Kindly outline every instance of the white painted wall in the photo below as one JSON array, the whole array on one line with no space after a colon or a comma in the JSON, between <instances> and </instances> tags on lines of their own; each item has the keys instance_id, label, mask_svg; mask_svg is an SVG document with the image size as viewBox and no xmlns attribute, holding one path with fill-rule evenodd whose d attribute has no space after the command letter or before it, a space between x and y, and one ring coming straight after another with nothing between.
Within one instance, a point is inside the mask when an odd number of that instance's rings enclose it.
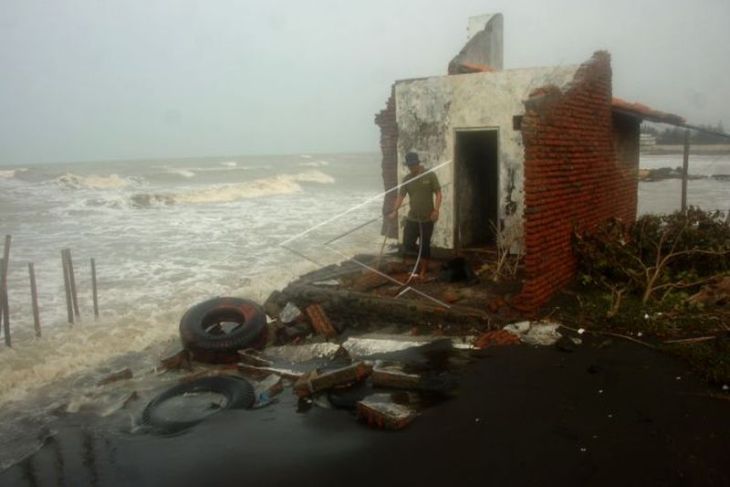
<instances>
[{"instance_id":1,"label":"white painted wall","mask_svg":"<svg viewBox=\"0 0 730 487\"><path fill-rule=\"evenodd\" d=\"M513 130L513 117L524 113L524 102L532 90L547 85L554 85L562 88L572 80L578 66L522 69L494 72L435 77L397 82L395 90L398 131L398 172L400 181L408 172L403 164L406 151L417 151L427 169L454 158L454 134L457 129L492 128L499 129L499 218L504 221L505 234L515 235L513 250L517 251L522 245L522 226L524 205L523 188L524 150L520 131ZM454 248L454 232L455 210L453 191L454 167L453 162L436 171L444 190L440 221L436 225L432 242L435 247ZM508 214L506 201L509 191L510 178L515 182L510 196L516 206L513 214Z\"/></svg>"}]
</instances>

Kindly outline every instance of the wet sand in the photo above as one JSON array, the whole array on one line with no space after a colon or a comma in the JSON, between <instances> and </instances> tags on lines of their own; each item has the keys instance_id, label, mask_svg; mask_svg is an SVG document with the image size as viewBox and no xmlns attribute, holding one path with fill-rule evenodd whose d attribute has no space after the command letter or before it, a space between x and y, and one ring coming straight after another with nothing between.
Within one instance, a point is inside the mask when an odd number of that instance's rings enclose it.
<instances>
[{"instance_id":1,"label":"wet sand","mask_svg":"<svg viewBox=\"0 0 730 487\"><path fill-rule=\"evenodd\" d=\"M0 474L0 485L17 486L69 485L73 486L264 485L348 485L730 485L730 401L706 397L707 388L677 360L632 343L618 341L601 348L603 340L593 339L573 353L563 353L552 347L536 349L525 346L489 349L462 371L459 396L424 412L406 431L378 432L356 422L348 411L313 408L305 413L296 413L296 399L287 391L277 404L255 411L226 411L178 436L166 437L105 432L91 426L95 421L80 415L69 416L59 425L56 437L32 457Z\"/></svg>"}]
</instances>

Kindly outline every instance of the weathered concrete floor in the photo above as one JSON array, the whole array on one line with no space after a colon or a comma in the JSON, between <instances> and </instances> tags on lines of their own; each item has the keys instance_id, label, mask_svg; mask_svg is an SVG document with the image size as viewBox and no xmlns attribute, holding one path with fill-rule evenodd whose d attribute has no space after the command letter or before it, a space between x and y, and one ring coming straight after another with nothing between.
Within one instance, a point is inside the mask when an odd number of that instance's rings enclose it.
<instances>
[{"instance_id":1,"label":"weathered concrete floor","mask_svg":"<svg viewBox=\"0 0 730 487\"><path fill-rule=\"evenodd\" d=\"M313 408L305 414L296 413L295 397L287 392L278 405L254 411L225 411L179 436L165 438L89 432L89 424L78 414L59 426L60 435L29 460L0 474L1 485L293 485L348 485L730 485L730 465L726 460L730 445L730 403L706 397L706 387L678 361L635 344L618 341L602 348L596 339L572 353L562 353L551 347L534 349L522 346L489 349L462 373L459 397L426 411L408 429L398 432L376 432L354 422L349 412Z\"/></svg>"}]
</instances>

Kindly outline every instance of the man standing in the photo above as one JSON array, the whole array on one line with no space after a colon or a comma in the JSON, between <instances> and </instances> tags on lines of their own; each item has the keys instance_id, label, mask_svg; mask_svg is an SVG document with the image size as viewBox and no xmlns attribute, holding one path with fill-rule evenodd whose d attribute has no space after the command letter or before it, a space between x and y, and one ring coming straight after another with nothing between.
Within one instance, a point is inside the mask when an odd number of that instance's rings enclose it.
<instances>
[{"instance_id":1,"label":"man standing","mask_svg":"<svg viewBox=\"0 0 730 487\"><path fill-rule=\"evenodd\" d=\"M396 218L398 210L404 202L406 196L409 196L410 209L407 216L403 240L405 252L418 252L420 256L420 268L419 277L425 281L431 252L430 243L435 223L438 219L442 196L441 189L437 176L432 172L426 172L416 152L408 152L405 157L405 163L410 172L404 179L394 206L389 218ZM419 247L415 246L417 238L419 242Z\"/></svg>"}]
</instances>

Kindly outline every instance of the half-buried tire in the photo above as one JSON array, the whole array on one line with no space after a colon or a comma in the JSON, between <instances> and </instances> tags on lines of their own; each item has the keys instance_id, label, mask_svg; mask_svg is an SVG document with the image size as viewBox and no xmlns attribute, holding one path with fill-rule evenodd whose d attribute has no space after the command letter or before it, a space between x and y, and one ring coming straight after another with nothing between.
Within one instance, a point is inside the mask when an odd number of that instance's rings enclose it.
<instances>
[{"instance_id":1,"label":"half-buried tire","mask_svg":"<svg viewBox=\"0 0 730 487\"><path fill-rule=\"evenodd\" d=\"M219 297L200 303L190 308L183 316L180 322L180 335L183 346L192 352L196 360L207 362L228 362L236 360L236 351L245 348L263 348L266 341L266 318L265 313L259 305L250 300L228 297Z\"/></svg>"},{"instance_id":2,"label":"half-buried tire","mask_svg":"<svg viewBox=\"0 0 730 487\"><path fill-rule=\"evenodd\" d=\"M201 378L193 381L179 384L165 391L155 398L147 405L142 414L142 423L151 427L154 432L164 434L171 434L184 430L225 409L247 409L252 407L255 401L254 387L244 379L231 376L215 376Z\"/></svg>"}]
</instances>

